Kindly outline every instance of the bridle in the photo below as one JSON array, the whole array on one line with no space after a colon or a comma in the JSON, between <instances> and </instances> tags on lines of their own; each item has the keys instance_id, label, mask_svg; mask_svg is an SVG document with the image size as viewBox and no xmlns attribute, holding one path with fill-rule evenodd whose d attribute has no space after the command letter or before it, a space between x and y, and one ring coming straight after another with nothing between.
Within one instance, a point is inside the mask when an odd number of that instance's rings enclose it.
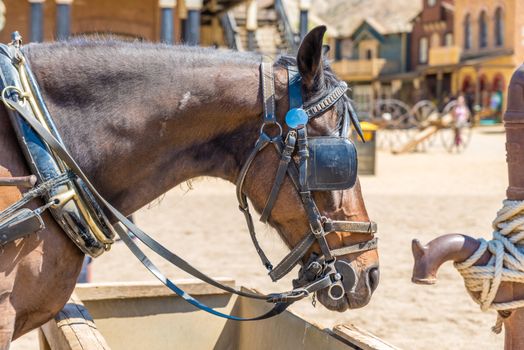
<instances>
[{"instance_id":1,"label":"bridle","mask_svg":"<svg viewBox=\"0 0 524 350\"><path fill-rule=\"evenodd\" d=\"M377 248L377 238L336 249L329 248L326 236L333 232L347 232L373 235L378 230L375 222L333 221L321 215L313 198L308 180L308 158L313 156L307 142L313 139L307 136L307 124L311 119L321 116L345 96L347 86L345 82L341 82L319 101L303 109L301 77L296 66L288 66L288 91L290 108L286 116L286 123L289 130L285 138L282 137L283 128L276 118L275 105L274 75L271 62L263 62L260 67L264 107L263 120L255 146L241 170L236 185L236 191L240 209L244 214L252 241L263 264L267 269L272 280L278 281L295 267L307 253L315 242L319 244L322 256L309 257L308 265L301 269L300 278L294 281L295 293L301 288L304 296L328 287L328 296L335 300L342 299L345 291L349 291L355 283L356 275L349 264L335 259L340 256L369 250ZM260 219L264 224L268 220L286 174L289 176L299 194L309 222L310 229L296 246L274 268L258 242L249 207L243 188L246 176L257 154L270 144L273 145L281 157L272 188L268 197ZM340 135L335 137L331 136L315 138L318 148L317 153L322 151L322 147L326 147L327 140L338 145L342 150L347 148L350 117L360 132L358 121L349 101L344 101L344 117ZM330 183L319 184L314 181L313 189L325 190L330 189L345 189L353 186L356 179L356 153L349 147L350 152L342 154L342 158L351 158L354 154L354 159L341 159L340 155L331 155L333 162L353 161L353 174L347 174L350 179L343 179L334 184ZM338 268L348 271L353 271L353 281L342 281ZM279 131L275 136L269 136L266 130L272 125Z\"/></svg>"},{"instance_id":2,"label":"bridle","mask_svg":"<svg viewBox=\"0 0 524 350\"><path fill-rule=\"evenodd\" d=\"M282 131L281 125L276 121L272 66L265 63L261 65L262 81L264 88L264 119L258 140L239 176L237 187L240 209L244 212L254 244L272 279L276 281L290 271L306 253L314 242L320 243L322 256L311 256L307 265L303 266L300 279L294 282L295 287L292 291L265 295L224 285L201 272L141 230L108 202L95 188L63 144L35 79L20 48L22 38L15 31L12 44L8 46L0 44L1 96L13 125L19 134L41 144L37 161L28 164L38 177L38 186L24 194L23 198L0 213L0 228L3 219L23 208L39 219L41 214L55 204L58 196L63 196L62 188L66 185L80 184L86 196L84 200L99 208L97 215L104 216L103 209L117 219L117 225L106 227L111 237L115 232L139 260L154 276L187 302L204 311L224 318L241 321L265 319L279 314L294 302L327 287L332 298L339 299L352 287L354 280L342 280L339 270L352 270L350 265L335 259L339 256L376 248L376 239L338 249L330 249L325 236L331 232L354 232L372 234L376 232L376 224L372 222L333 221L321 216L311 195L312 190L334 185L316 181L309 170L310 160L309 153L316 154L322 159L322 147L328 147L330 140L307 138L306 121L322 114L344 96L347 87L343 82L319 102L303 110L293 107L288 125L292 124L292 117L306 118L303 122L292 127L283 141L281 132L275 137L269 137L265 130L267 126L275 125ZM267 221L286 173L290 176L299 192L308 217L311 230L304 237L278 265L273 268L258 243L246 198L242 190L247 172L256 155L269 144L273 144L281 158L275 181L261 219ZM257 317L243 318L222 313L209 307L185 292L163 274L135 242L134 237L174 266L211 285L237 295L266 301L275 304L271 310ZM299 80L290 67L290 106L302 106ZM42 178L39 159L43 156L47 157L44 164L60 163L60 171L49 178ZM346 103L342 139L346 140L350 117L358 131L358 121L351 105ZM70 237L82 251L93 256L99 253L99 249L91 251L85 243L72 233ZM35 198L42 198L47 204L35 210L21 207ZM18 137L27 159L32 160L33 153ZM335 146L345 148L346 155L352 155L352 148L335 140ZM88 236L93 243L111 245L94 236ZM356 164L349 162L345 174L349 174L355 170ZM291 160L298 144L298 164ZM348 177L345 186L353 184L355 175ZM6 243L22 236L14 234L7 238ZM308 147L308 143L318 145L319 150ZM57 213L61 216L60 207L56 207ZM45 118L36 118L39 114Z\"/></svg>"}]
</instances>

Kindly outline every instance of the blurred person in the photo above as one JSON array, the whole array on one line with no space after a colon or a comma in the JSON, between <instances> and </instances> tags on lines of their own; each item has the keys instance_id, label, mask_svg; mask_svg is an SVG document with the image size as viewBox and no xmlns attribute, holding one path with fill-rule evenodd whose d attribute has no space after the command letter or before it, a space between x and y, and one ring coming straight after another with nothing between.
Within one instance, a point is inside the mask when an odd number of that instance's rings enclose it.
<instances>
[{"instance_id":1,"label":"blurred person","mask_svg":"<svg viewBox=\"0 0 524 350\"><path fill-rule=\"evenodd\" d=\"M453 110L453 122L455 135L454 144L458 147L462 142L461 134L461 130L467 123L470 117L470 111L466 103L465 97L462 95L460 95L457 100L457 104Z\"/></svg>"}]
</instances>

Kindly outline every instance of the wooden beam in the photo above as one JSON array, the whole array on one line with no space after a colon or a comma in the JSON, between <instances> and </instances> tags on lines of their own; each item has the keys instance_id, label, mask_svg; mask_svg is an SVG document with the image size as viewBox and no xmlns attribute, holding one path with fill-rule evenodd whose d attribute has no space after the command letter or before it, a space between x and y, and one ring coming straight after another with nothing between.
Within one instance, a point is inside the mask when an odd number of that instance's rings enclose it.
<instances>
[{"instance_id":1,"label":"wooden beam","mask_svg":"<svg viewBox=\"0 0 524 350\"><path fill-rule=\"evenodd\" d=\"M41 329L45 337L46 342L51 350L110 350L109 346L98 330L91 316L78 297L74 293L68 302L55 318L43 325Z\"/></svg>"},{"instance_id":2,"label":"wooden beam","mask_svg":"<svg viewBox=\"0 0 524 350\"><path fill-rule=\"evenodd\" d=\"M36 183L37 179L35 175L29 175L31 176L15 177L0 177L0 186L16 186L28 188L32 188Z\"/></svg>"},{"instance_id":3,"label":"wooden beam","mask_svg":"<svg viewBox=\"0 0 524 350\"><path fill-rule=\"evenodd\" d=\"M75 293L82 301L140 298L170 296L175 295L172 291L159 282L119 282L78 284L75 289ZM229 294L227 292L207 284L194 279L188 279L186 280L177 280L177 285L186 292L192 295ZM225 285L231 287L235 287L235 281L229 278L216 278L216 280Z\"/></svg>"}]
</instances>

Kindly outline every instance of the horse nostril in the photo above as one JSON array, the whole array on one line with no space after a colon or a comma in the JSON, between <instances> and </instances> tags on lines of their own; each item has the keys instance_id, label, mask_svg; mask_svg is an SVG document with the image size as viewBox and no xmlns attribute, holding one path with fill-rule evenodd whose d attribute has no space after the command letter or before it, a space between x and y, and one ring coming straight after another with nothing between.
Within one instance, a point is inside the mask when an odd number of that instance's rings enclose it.
<instances>
[{"instance_id":1,"label":"horse nostril","mask_svg":"<svg viewBox=\"0 0 524 350\"><path fill-rule=\"evenodd\" d=\"M368 273L369 283L371 289L373 292L377 288L379 283L380 275L379 269L375 267L376 268L371 268Z\"/></svg>"}]
</instances>

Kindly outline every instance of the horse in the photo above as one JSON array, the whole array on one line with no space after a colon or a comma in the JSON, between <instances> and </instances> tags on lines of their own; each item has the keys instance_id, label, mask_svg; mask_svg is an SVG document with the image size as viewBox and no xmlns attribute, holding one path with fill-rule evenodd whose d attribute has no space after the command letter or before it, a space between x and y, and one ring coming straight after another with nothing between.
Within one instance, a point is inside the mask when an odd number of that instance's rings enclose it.
<instances>
[{"instance_id":1,"label":"horse","mask_svg":"<svg viewBox=\"0 0 524 350\"><path fill-rule=\"evenodd\" d=\"M261 55L204 48L100 39L77 38L66 42L32 43L22 47L50 112L69 151L100 193L126 216L132 213L175 186L198 176L218 177L235 183L260 132L260 117L263 112L260 66ZM7 349L11 341L48 321L63 307L72 293L85 256L62 231L47 211L43 215L45 229L2 246L0 260L0 349ZM296 65L302 78L302 94L306 103L317 100L339 83L324 56L322 42L326 27L316 27L303 39L296 57L284 56L273 62L275 89L276 118L282 123L289 106L287 66ZM376 248L337 258L350 264L357 276L357 284L338 300L330 299L324 289L318 293L318 300L329 309L339 311L366 306L378 284L378 254ZM291 180L286 175L268 221L289 248L297 246L310 226L300 198ZM369 221L358 180L350 189L312 192L321 215L338 220ZM280 159L274 149L266 147L254 159L245 176L243 190L257 211L262 212ZM29 175L29 171L5 109L0 110L0 177ZM334 106L307 124L309 136L328 135L339 127L340 114ZM330 247L337 248L368 241L373 235L348 232L336 232L326 237ZM23 189L15 187L0 187L0 210L21 198ZM315 242L306 257L315 252L321 254L320 246ZM28 207L35 208L43 204L34 199Z\"/></svg>"}]
</instances>

